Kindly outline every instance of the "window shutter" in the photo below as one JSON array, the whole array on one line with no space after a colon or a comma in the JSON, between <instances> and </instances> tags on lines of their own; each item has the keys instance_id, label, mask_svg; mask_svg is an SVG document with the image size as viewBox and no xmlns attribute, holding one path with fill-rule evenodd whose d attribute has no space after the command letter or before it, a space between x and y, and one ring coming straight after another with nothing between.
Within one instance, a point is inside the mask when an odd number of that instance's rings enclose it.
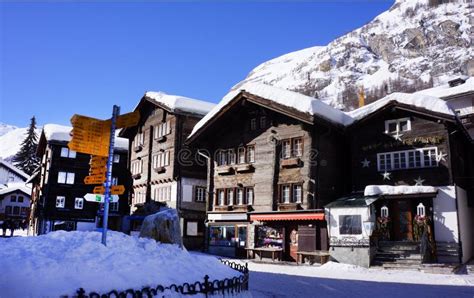
<instances>
[{"instance_id":1,"label":"window shutter","mask_svg":"<svg viewBox=\"0 0 474 298\"><path fill-rule=\"evenodd\" d=\"M169 119L166 123L166 135L171 133L171 122Z\"/></svg>"},{"instance_id":2,"label":"window shutter","mask_svg":"<svg viewBox=\"0 0 474 298\"><path fill-rule=\"evenodd\" d=\"M165 154L165 166L169 166L170 160L170 151L166 151Z\"/></svg>"}]
</instances>

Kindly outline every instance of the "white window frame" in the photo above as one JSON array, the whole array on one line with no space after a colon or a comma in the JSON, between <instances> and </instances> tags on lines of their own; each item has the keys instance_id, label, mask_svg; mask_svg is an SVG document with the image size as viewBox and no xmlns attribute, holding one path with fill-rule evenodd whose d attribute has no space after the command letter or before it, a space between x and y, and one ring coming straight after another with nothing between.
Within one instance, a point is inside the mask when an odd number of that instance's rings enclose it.
<instances>
[{"instance_id":1,"label":"white window frame","mask_svg":"<svg viewBox=\"0 0 474 298\"><path fill-rule=\"evenodd\" d=\"M83 209L84 205L84 198L77 197L76 199L75 197L75 209Z\"/></svg>"},{"instance_id":2,"label":"white window frame","mask_svg":"<svg viewBox=\"0 0 474 298\"><path fill-rule=\"evenodd\" d=\"M282 141L282 155L283 159L287 159L291 158L291 151L292 144L291 139L287 139Z\"/></svg>"},{"instance_id":3,"label":"white window frame","mask_svg":"<svg viewBox=\"0 0 474 298\"><path fill-rule=\"evenodd\" d=\"M237 204L240 205L244 205L244 199L245 201L244 197L245 193L244 195L244 189L242 188L238 188L237 191Z\"/></svg>"},{"instance_id":4,"label":"white window frame","mask_svg":"<svg viewBox=\"0 0 474 298\"><path fill-rule=\"evenodd\" d=\"M247 150L246 159L247 163L254 163L255 161L255 146L253 145L249 145L251 146L247 146L246 152Z\"/></svg>"},{"instance_id":5,"label":"white window frame","mask_svg":"<svg viewBox=\"0 0 474 298\"><path fill-rule=\"evenodd\" d=\"M225 206L225 189L219 189L217 193L217 204L220 206Z\"/></svg>"},{"instance_id":6,"label":"white window frame","mask_svg":"<svg viewBox=\"0 0 474 298\"><path fill-rule=\"evenodd\" d=\"M143 165L143 160L136 160L131 163L131 171L132 175L140 174L142 173Z\"/></svg>"},{"instance_id":7,"label":"white window frame","mask_svg":"<svg viewBox=\"0 0 474 298\"><path fill-rule=\"evenodd\" d=\"M65 208L65 196L57 196L56 199L56 208Z\"/></svg>"},{"instance_id":8,"label":"white window frame","mask_svg":"<svg viewBox=\"0 0 474 298\"><path fill-rule=\"evenodd\" d=\"M231 206L233 206L234 200L235 192L233 188L231 188L226 191L228 205Z\"/></svg>"},{"instance_id":9,"label":"white window frame","mask_svg":"<svg viewBox=\"0 0 474 298\"><path fill-rule=\"evenodd\" d=\"M238 164L242 164L246 163L246 151L245 147L239 147L238 150L238 161L237 159Z\"/></svg>"},{"instance_id":10,"label":"white window frame","mask_svg":"<svg viewBox=\"0 0 474 298\"><path fill-rule=\"evenodd\" d=\"M57 183L63 184L67 184L71 185L74 184L75 174L74 172L66 172L60 171L59 170L58 175ZM64 179L61 178L64 177Z\"/></svg>"},{"instance_id":11,"label":"white window frame","mask_svg":"<svg viewBox=\"0 0 474 298\"><path fill-rule=\"evenodd\" d=\"M254 191L253 187L249 187L245 189L246 203L246 204L251 205L253 204L254 196Z\"/></svg>"},{"instance_id":12,"label":"white window frame","mask_svg":"<svg viewBox=\"0 0 474 298\"><path fill-rule=\"evenodd\" d=\"M387 206L385 205L381 207L381 217L388 217L389 215L389 210Z\"/></svg>"},{"instance_id":13,"label":"white window frame","mask_svg":"<svg viewBox=\"0 0 474 298\"><path fill-rule=\"evenodd\" d=\"M302 203L302 195L303 191L302 186L301 184L294 184L293 187L293 201L296 203Z\"/></svg>"},{"instance_id":14,"label":"white window frame","mask_svg":"<svg viewBox=\"0 0 474 298\"><path fill-rule=\"evenodd\" d=\"M377 156L377 167L379 172L408 169L437 167L439 163L437 159L438 150L437 147L428 147L424 148L420 148L408 150L388 152L378 153ZM403 154L404 156L404 167L401 167L401 162L399 168L395 168L395 155L401 156ZM413 167L410 163L410 153L412 153L414 159L413 162ZM419 154L421 160L416 161L417 151ZM425 161L425 153L427 153L428 158ZM390 163L390 167L386 167L388 163Z\"/></svg>"},{"instance_id":15,"label":"white window frame","mask_svg":"<svg viewBox=\"0 0 474 298\"><path fill-rule=\"evenodd\" d=\"M289 185L282 185L281 190L282 194L281 199L283 204L284 203L289 204L291 200L291 185L287 184Z\"/></svg>"},{"instance_id":16,"label":"white window frame","mask_svg":"<svg viewBox=\"0 0 474 298\"><path fill-rule=\"evenodd\" d=\"M236 156L235 151L234 149L230 149L227 151L228 163L230 165L235 164L236 162Z\"/></svg>"},{"instance_id":17,"label":"white window frame","mask_svg":"<svg viewBox=\"0 0 474 298\"><path fill-rule=\"evenodd\" d=\"M404 118L388 120L385 121L385 133L388 134L394 134L407 131L411 131L411 120L409 117L405 117L407 118ZM389 125L393 123L397 124L396 125L396 131L392 132L389 131ZM400 123L406 121L407 123L407 130L401 130L400 127Z\"/></svg>"},{"instance_id":18,"label":"white window frame","mask_svg":"<svg viewBox=\"0 0 474 298\"><path fill-rule=\"evenodd\" d=\"M76 158L76 152L72 150L71 150L67 147L63 147L62 146L60 155L61 157L70 158Z\"/></svg>"},{"instance_id":19,"label":"white window frame","mask_svg":"<svg viewBox=\"0 0 474 298\"><path fill-rule=\"evenodd\" d=\"M200 186L195 186L194 197L194 201L197 202L205 202L206 194L206 187Z\"/></svg>"},{"instance_id":20,"label":"white window frame","mask_svg":"<svg viewBox=\"0 0 474 298\"><path fill-rule=\"evenodd\" d=\"M426 214L426 209L423 203L420 202L417 206L417 215L419 216L423 216L423 218Z\"/></svg>"}]
</instances>

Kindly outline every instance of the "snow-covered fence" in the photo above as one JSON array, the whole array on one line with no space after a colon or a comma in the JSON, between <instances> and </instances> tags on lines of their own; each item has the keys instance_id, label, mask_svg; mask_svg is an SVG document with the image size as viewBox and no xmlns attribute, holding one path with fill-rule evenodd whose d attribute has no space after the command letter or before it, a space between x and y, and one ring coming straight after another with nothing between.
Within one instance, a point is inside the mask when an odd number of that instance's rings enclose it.
<instances>
[{"instance_id":1,"label":"snow-covered fence","mask_svg":"<svg viewBox=\"0 0 474 298\"><path fill-rule=\"evenodd\" d=\"M233 294L248 290L249 276L249 272L247 263L244 265L227 260L219 259L222 263L239 272L241 275L231 278L226 278L222 280L216 280L210 281L208 275L204 275L203 282L197 281L191 284L187 283L180 285L173 284L166 287L158 284L156 287L145 287L139 290L129 289L121 291L117 290L112 290L106 293L101 294L93 291L88 293L82 288L78 289L75 297L80 298L136 298L161 296L166 293L170 294L175 293L182 295L191 295L204 294L205 296L219 294Z\"/></svg>"}]
</instances>

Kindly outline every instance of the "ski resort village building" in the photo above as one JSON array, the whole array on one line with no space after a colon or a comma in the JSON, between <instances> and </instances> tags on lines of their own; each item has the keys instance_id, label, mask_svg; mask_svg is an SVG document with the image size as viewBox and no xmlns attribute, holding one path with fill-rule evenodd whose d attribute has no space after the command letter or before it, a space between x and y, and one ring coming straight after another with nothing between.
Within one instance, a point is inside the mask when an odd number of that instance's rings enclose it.
<instances>
[{"instance_id":1,"label":"ski resort village building","mask_svg":"<svg viewBox=\"0 0 474 298\"><path fill-rule=\"evenodd\" d=\"M11 164L0 158L0 188L4 187L9 183L20 183L24 182L29 179L29 175L17 168Z\"/></svg>"},{"instance_id":2,"label":"ski resort village building","mask_svg":"<svg viewBox=\"0 0 474 298\"><path fill-rule=\"evenodd\" d=\"M323 206L344 193L345 177L350 178L344 171L344 145L343 124L347 116L343 113L330 107L318 100L296 93L265 85L249 84L242 88L229 93L209 114L198 123L188 141L194 146L204 149L208 157L210 167L207 220L208 228L208 250L212 253L230 256L246 256L246 251L259 254L264 250L270 251L274 257L296 260L298 251L328 250L327 234Z\"/></svg>"},{"instance_id":3,"label":"ski resort village building","mask_svg":"<svg viewBox=\"0 0 474 298\"><path fill-rule=\"evenodd\" d=\"M52 124L47 124L43 128L39 141L37 153L41 160L40 168L32 175L31 181L33 185L30 224L31 234L36 235L58 230L94 230L98 227L102 227L103 205L96 202L85 201L84 196L92 191L95 185L84 185L84 179L89 173L90 155L75 152L69 149L67 145L71 138L71 127ZM113 185L125 185L125 194L119 196L118 202L110 203L108 228L115 230L122 230L122 217L129 214L128 192L130 177L127 167L128 161L128 139L116 138L113 164L112 181Z\"/></svg>"},{"instance_id":4,"label":"ski resort village building","mask_svg":"<svg viewBox=\"0 0 474 298\"><path fill-rule=\"evenodd\" d=\"M147 92L134 109L140 112L141 118L138 126L126 128L119 135L130 140L130 170L133 180L133 192L131 192L131 206L132 214L144 214L140 211L146 203L155 202L177 209L180 217L184 244L188 249L202 248L205 212L206 166L205 161L201 165L194 163L196 152L184 146L184 142L196 123L213 108L213 104L198 100L157 92ZM132 230L139 230L142 217L132 217Z\"/></svg>"}]
</instances>

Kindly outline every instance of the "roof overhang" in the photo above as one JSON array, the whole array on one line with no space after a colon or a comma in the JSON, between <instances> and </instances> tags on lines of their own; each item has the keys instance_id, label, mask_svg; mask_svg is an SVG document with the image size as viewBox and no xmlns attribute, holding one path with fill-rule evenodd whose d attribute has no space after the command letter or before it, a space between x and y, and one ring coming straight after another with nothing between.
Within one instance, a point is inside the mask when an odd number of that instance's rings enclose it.
<instances>
[{"instance_id":1,"label":"roof overhang","mask_svg":"<svg viewBox=\"0 0 474 298\"><path fill-rule=\"evenodd\" d=\"M250 221L260 221L264 222L269 221L300 221L317 220L324 221L325 217L324 212L321 211L317 212L314 211L310 212L293 212L285 213L281 212L261 213L250 213Z\"/></svg>"}]
</instances>

